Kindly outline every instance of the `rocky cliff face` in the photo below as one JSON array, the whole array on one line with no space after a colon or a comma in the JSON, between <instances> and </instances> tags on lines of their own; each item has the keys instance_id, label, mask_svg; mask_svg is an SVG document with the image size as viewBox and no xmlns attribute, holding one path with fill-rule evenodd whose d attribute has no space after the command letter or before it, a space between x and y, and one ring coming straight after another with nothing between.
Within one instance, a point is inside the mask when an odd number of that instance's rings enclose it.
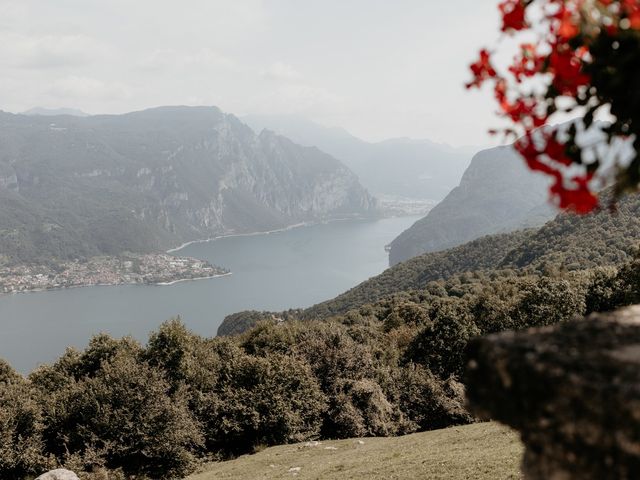
<instances>
[{"instance_id":1,"label":"rocky cliff face","mask_svg":"<svg viewBox=\"0 0 640 480\"><path fill-rule=\"evenodd\" d=\"M302 117L294 115L249 115L242 119L258 133L266 128L283 135L302 145L315 146L341 160L357 174L362 184L376 195L391 200L398 197L405 199L441 201L451 189L457 185L470 157L466 149L457 149L429 141L405 138L391 139L380 142L370 143L353 136L344 129L324 127Z\"/></svg>"},{"instance_id":2,"label":"rocky cliff face","mask_svg":"<svg viewBox=\"0 0 640 480\"><path fill-rule=\"evenodd\" d=\"M81 118L68 116L38 117L0 113L0 251L6 258L29 260L36 254L52 257L69 257L126 251L145 251L169 247L182 242L224 234L269 230L301 222L348 216L373 215L376 210L375 201L358 182L357 177L336 159L314 148L301 147L284 138L267 131L257 135L235 117L212 107L164 107L129 114Z\"/></svg>"},{"instance_id":3,"label":"rocky cliff face","mask_svg":"<svg viewBox=\"0 0 640 480\"><path fill-rule=\"evenodd\" d=\"M444 200L431 210L427 216L417 222L393 241L390 246L390 264L393 265L424 253L444 250L492 233L507 232L522 228L542 225L556 214L554 209L546 203L548 194L546 179L529 171L511 147L499 147L480 152L474 156L470 165L464 174L458 187L454 188Z\"/></svg>"}]
</instances>

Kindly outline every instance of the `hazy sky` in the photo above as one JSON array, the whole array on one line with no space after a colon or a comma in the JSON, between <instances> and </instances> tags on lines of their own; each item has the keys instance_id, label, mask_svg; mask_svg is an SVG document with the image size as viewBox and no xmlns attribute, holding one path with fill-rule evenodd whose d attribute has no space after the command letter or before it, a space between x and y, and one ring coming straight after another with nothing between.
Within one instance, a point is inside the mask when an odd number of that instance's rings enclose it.
<instances>
[{"instance_id":1,"label":"hazy sky","mask_svg":"<svg viewBox=\"0 0 640 480\"><path fill-rule=\"evenodd\" d=\"M36 106L77 108L92 113L116 113L169 104L214 105L237 115L252 113L297 113L329 126L343 126L356 135L369 140L403 136L425 138L457 145L492 143L485 131L496 123L490 93L467 92L462 85L469 79L468 65L480 47L493 44L498 32L497 0L0 0L0 109L17 112Z\"/></svg>"}]
</instances>

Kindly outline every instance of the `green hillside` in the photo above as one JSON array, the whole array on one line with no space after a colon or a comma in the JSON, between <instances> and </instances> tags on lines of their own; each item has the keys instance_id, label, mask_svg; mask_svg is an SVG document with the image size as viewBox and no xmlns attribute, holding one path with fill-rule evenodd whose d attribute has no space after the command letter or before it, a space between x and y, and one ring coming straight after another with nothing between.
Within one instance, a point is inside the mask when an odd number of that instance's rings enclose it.
<instances>
[{"instance_id":1,"label":"green hillside","mask_svg":"<svg viewBox=\"0 0 640 480\"><path fill-rule=\"evenodd\" d=\"M519 469L522 447L516 433L495 423L483 423L444 429L392 438L371 438L324 441L314 446L305 443L268 448L256 454L243 456L231 461L208 464L200 473L190 476L187 480L273 480L287 478L322 480L364 479L371 480L465 480L501 480L521 478Z\"/></svg>"},{"instance_id":2,"label":"green hillside","mask_svg":"<svg viewBox=\"0 0 640 480\"><path fill-rule=\"evenodd\" d=\"M540 228L487 236L445 251L425 254L397 265L333 299L310 308L303 313L305 318L325 317L345 312L389 295L405 291L423 289L429 282L448 279L453 276L467 272L494 272L504 270L532 273L543 273L550 270L561 271L574 271L601 266L620 264L632 257L640 241L640 198L634 194L620 201L614 213L606 209L594 214L584 216L561 214Z\"/></svg>"}]
</instances>

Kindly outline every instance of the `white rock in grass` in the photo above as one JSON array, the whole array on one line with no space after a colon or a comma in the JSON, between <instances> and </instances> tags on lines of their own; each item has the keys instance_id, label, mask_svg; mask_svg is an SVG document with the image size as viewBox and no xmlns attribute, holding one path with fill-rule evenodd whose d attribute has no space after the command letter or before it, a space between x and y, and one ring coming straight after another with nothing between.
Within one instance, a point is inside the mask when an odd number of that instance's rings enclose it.
<instances>
[{"instance_id":1,"label":"white rock in grass","mask_svg":"<svg viewBox=\"0 0 640 480\"><path fill-rule=\"evenodd\" d=\"M73 472L69 470L63 469L56 469L48 472L36 478L36 480L79 480L78 476Z\"/></svg>"}]
</instances>

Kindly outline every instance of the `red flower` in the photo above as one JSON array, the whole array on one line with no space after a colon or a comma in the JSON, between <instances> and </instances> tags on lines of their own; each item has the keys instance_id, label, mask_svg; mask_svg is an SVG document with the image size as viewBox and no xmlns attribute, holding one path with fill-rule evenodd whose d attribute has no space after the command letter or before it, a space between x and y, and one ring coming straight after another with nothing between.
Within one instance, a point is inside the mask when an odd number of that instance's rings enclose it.
<instances>
[{"instance_id":1,"label":"red flower","mask_svg":"<svg viewBox=\"0 0 640 480\"><path fill-rule=\"evenodd\" d=\"M573 161L566 153L566 146L562 143L557 140L556 131L546 135L546 145L543 151L548 157L554 161L563 165L567 166L571 165Z\"/></svg>"},{"instance_id":2,"label":"red flower","mask_svg":"<svg viewBox=\"0 0 640 480\"><path fill-rule=\"evenodd\" d=\"M582 72L582 60L571 48L565 45L556 45L549 57L549 62L548 71L554 74L553 84L560 94L565 95L573 96L577 93L578 87L589 84L590 77Z\"/></svg>"},{"instance_id":3,"label":"red flower","mask_svg":"<svg viewBox=\"0 0 640 480\"><path fill-rule=\"evenodd\" d=\"M487 78L494 78L497 76L497 72L493 67L490 60L490 53L485 48L480 51L480 59L471 65L470 68L474 77L472 81L465 86L469 88L475 86L480 86Z\"/></svg>"},{"instance_id":4,"label":"red flower","mask_svg":"<svg viewBox=\"0 0 640 480\"><path fill-rule=\"evenodd\" d=\"M590 191L588 184L593 177L589 173L583 176L575 177L570 180L577 186L572 189L565 187L562 181L556 181L552 186L550 190L552 194L558 198L558 207L567 210L571 210L579 214L584 214L589 213L596 209L598 205L598 197Z\"/></svg>"},{"instance_id":5,"label":"red flower","mask_svg":"<svg viewBox=\"0 0 640 480\"><path fill-rule=\"evenodd\" d=\"M509 71L513 74L517 82L521 82L523 77L532 77L542 70L544 61L544 57L537 54L535 44L523 44L520 46L521 50L520 56L515 56L513 64L509 67Z\"/></svg>"},{"instance_id":6,"label":"red flower","mask_svg":"<svg viewBox=\"0 0 640 480\"><path fill-rule=\"evenodd\" d=\"M596 66L606 68L609 63L619 70L616 57L610 60L597 48L600 37L610 37L613 46L617 36L636 35L622 30L631 29L640 30L640 0L508 0L499 0L499 7L502 17L502 31L512 33L526 29L528 43L524 43L503 76L496 73L487 51L483 50L478 61L470 67L475 78L468 86L478 86L488 80L494 81L494 95L502 116L510 121L511 126L501 131L510 134L525 134L514 144L515 148L524 158L530 169L544 173L553 179L551 194L560 207L582 213L590 212L598 206L598 199L589 186L595 171L601 171L596 163L588 168L581 164L582 147L573 144L570 152L553 130L534 130L544 126L553 113L562 112L584 115L585 119L602 106L611 105L612 100L606 89L615 87L616 77L610 82L605 78L596 85L587 71ZM534 28L527 21L527 8L535 4L540 23ZM622 132L630 131L631 119L616 120L616 125L625 127ZM574 168L587 173L568 178ZM629 69L637 63L634 56ZM612 136L619 138L624 135L619 133Z\"/></svg>"},{"instance_id":7,"label":"red flower","mask_svg":"<svg viewBox=\"0 0 640 480\"><path fill-rule=\"evenodd\" d=\"M516 30L515 31L526 29L528 25L526 21L526 4L521 0L505 0L499 4L499 9L502 15L502 19L503 23L502 27L502 31Z\"/></svg>"},{"instance_id":8,"label":"red flower","mask_svg":"<svg viewBox=\"0 0 640 480\"><path fill-rule=\"evenodd\" d=\"M624 0L624 9L630 22L630 27L634 29L640 29L640 2L637 0Z\"/></svg>"},{"instance_id":9,"label":"red flower","mask_svg":"<svg viewBox=\"0 0 640 480\"><path fill-rule=\"evenodd\" d=\"M563 7L559 16L560 21L560 25L558 28L558 36L564 40L568 40L576 36L580 33L579 27L574 23L574 19L572 14L567 10Z\"/></svg>"}]
</instances>

